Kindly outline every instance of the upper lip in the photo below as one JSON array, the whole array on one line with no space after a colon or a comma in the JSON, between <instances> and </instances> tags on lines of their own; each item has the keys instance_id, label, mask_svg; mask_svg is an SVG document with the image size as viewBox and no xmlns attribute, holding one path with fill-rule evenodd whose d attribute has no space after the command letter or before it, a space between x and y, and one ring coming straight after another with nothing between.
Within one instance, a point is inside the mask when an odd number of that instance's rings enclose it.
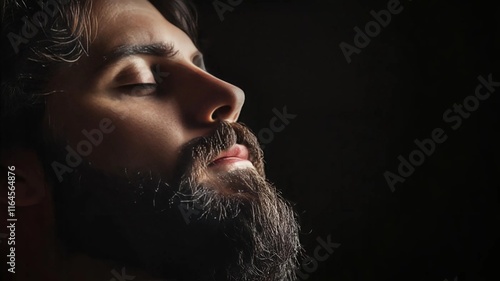
<instances>
[{"instance_id":1,"label":"upper lip","mask_svg":"<svg viewBox=\"0 0 500 281\"><path fill-rule=\"evenodd\" d=\"M248 160L249 158L249 152L247 147L243 145L239 144L234 145L228 149L222 152L214 159L213 159L211 163L213 163L224 158L239 158L243 160Z\"/></svg>"}]
</instances>

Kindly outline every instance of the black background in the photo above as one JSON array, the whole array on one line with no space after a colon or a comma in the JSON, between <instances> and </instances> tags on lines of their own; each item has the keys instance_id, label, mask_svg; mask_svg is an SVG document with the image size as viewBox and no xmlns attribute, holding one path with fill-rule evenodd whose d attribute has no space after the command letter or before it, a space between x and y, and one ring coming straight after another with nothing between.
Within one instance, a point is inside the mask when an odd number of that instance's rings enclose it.
<instances>
[{"instance_id":1,"label":"black background","mask_svg":"<svg viewBox=\"0 0 500 281\"><path fill-rule=\"evenodd\" d=\"M496 280L499 250L499 179L500 169L499 128L500 87L454 131L442 118L445 111L474 93L480 75L486 77L491 73L494 81L500 81L498 69L500 10L485 2L402 0L403 12L392 16L391 23L348 63L338 45L343 41L354 46L354 26L362 28L373 19L369 11L386 9L388 1L244 1L225 14L222 22L210 1L198 1L202 46L208 69L213 74L242 88L246 94L246 101L240 120L257 132L268 127L275 108L281 111L284 106L297 117L265 147L268 177L295 206L300 216L302 231L301 239L309 255L313 255L318 236L342 244L307 280L456 280ZM449 136L404 183L397 183L395 192L391 191L384 177L384 171L397 172L399 154L406 158L416 147L413 140L430 138L432 130L439 127Z\"/></svg>"}]
</instances>

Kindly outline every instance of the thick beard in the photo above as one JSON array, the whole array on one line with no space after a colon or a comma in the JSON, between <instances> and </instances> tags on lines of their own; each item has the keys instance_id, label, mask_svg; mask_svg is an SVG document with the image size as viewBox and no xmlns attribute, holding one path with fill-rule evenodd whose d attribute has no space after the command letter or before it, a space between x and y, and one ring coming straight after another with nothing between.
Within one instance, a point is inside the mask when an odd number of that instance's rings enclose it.
<instances>
[{"instance_id":1,"label":"thick beard","mask_svg":"<svg viewBox=\"0 0 500 281\"><path fill-rule=\"evenodd\" d=\"M168 183L162 175L156 175L145 169L141 171L127 171L122 175L111 175L83 164L54 188L57 224L59 237L69 253L85 254L95 258L117 261L131 267L140 268L159 278L175 278L179 280L293 280L300 246L298 238L299 227L292 208L265 178L262 152L254 135L244 125L223 122L211 136L195 139L184 147L174 179ZM239 169L218 175L206 172L210 163L219 153L237 143L246 145L250 153L250 160L255 168ZM46 163L63 159L62 145L47 148L47 156L53 156Z\"/></svg>"}]
</instances>

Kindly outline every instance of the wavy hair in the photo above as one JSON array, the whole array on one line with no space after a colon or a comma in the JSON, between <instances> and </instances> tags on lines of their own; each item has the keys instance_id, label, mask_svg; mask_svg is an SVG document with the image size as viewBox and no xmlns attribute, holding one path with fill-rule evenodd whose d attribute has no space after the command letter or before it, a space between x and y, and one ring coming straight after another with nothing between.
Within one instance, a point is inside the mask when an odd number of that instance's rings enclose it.
<instances>
[{"instance_id":1,"label":"wavy hair","mask_svg":"<svg viewBox=\"0 0 500 281\"><path fill-rule=\"evenodd\" d=\"M76 62L83 56L88 56L88 51L97 27L97 23L91 12L92 0L6 0L1 4L1 35L2 39L0 56L2 77L0 86L1 102L0 129L3 133L1 139L0 148L7 149L13 145L32 146L41 140L41 124L44 112L44 98L47 93L46 85L53 73L63 64L70 64ZM196 45L197 41L197 15L192 3L186 0L149 0L166 19L186 33Z\"/></svg>"}]
</instances>

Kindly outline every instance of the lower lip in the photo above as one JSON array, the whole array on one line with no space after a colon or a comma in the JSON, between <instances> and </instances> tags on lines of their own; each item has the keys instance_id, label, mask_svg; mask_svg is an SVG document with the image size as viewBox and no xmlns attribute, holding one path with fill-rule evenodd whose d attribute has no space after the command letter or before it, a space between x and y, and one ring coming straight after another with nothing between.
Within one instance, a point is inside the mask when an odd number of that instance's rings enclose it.
<instances>
[{"instance_id":1,"label":"lower lip","mask_svg":"<svg viewBox=\"0 0 500 281\"><path fill-rule=\"evenodd\" d=\"M226 157L217 160L212 163L211 163L209 167L214 171L219 172L226 172L238 169L253 168L254 168L253 164L248 160L236 157Z\"/></svg>"},{"instance_id":2,"label":"lower lip","mask_svg":"<svg viewBox=\"0 0 500 281\"><path fill-rule=\"evenodd\" d=\"M225 157L220 159L219 159L210 164L212 165L210 166L226 165L241 162L246 162L251 163L248 160L236 157Z\"/></svg>"}]
</instances>

